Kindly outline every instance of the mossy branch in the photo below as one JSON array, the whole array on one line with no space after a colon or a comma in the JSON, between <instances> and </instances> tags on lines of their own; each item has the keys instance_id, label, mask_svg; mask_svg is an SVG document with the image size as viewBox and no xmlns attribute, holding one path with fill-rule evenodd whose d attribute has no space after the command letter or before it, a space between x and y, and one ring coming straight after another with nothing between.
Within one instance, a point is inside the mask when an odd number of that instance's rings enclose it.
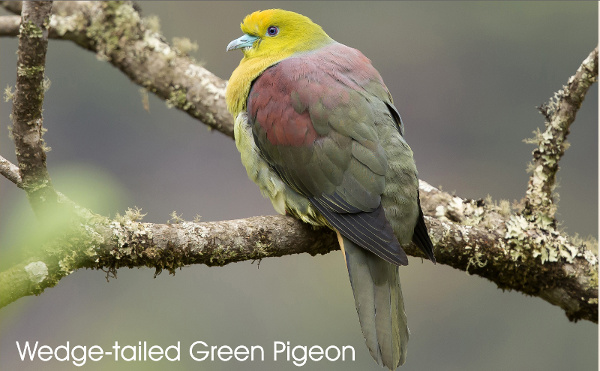
<instances>
[{"instance_id":1,"label":"mossy branch","mask_svg":"<svg viewBox=\"0 0 600 371\"><path fill-rule=\"evenodd\" d=\"M34 210L39 217L43 212L44 204L51 203L56 200L56 194L52 186L46 166L46 156L43 138L43 129L42 106L45 92L44 81L45 60L48 42L48 31L52 2L43 1L39 2L25 2L23 5L19 33L18 55L16 86L13 98L12 118L13 122L12 135L14 139L22 187L26 192Z\"/></svg>"},{"instance_id":2,"label":"mossy branch","mask_svg":"<svg viewBox=\"0 0 600 371\"><path fill-rule=\"evenodd\" d=\"M129 210L125 215L110 219L75 206L61 194L60 202L76 209L79 217L75 226L69 224L63 237L44 246L47 255L32 257L0 274L0 307L23 296L39 294L46 288L54 286L61 278L80 268L101 269L116 275L116 269L122 267L154 267L158 273L165 269L172 273L184 266L194 264L220 266L235 262L302 253L323 254L339 249L335 235L329 230L314 230L309 226L287 216L264 216L230 221L198 223L181 221L166 225L141 222L142 215L139 210ZM588 242L576 241L558 233L548 234L510 211L489 201L463 199L441 191L422 181L420 185L421 200L438 262L489 279L503 289L516 290L545 300L564 309L570 320L586 319L597 323L598 297L597 260ZM413 245L406 249L410 256L423 257L422 252ZM41 276L28 271L34 268L47 273Z\"/></svg>"},{"instance_id":3,"label":"mossy branch","mask_svg":"<svg viewBox=\"0 0 600 371\"><path fill-rule=\"evenodd\" d=\"M536 144L536 148L533 152L533 162L530 167L532 172L527 188L523 213L529 220L546 225L556 226L555 214L556 206L553 195L557 172L559 168L559 162L568 147L566 140L571 126L590 86L597 81L598 69L598 47L596 47L583 62L574 75L568 81L567 85L561 89L546 103L538 108L546 119L544 132L537 131L535 138L526 141Z\"/></svg>"},{"instance_id":4,"label":"mossy branch","mask_svg":"<svg viewBox=\"0 0 600 371\"><path fill-rule=\"evenodd\" d=\"M165 269L174 273L176 269L189 264L223 265L233 262L306 252L317 254L339 249L332 232L314 229L291 218L283 216L256 217L240 220L206 223L179 222L167 225L142 223L140 211L130 210L126 215L111 220L80 208L58 193L58 204L68 204L79 216L58 239L47 242L45 255L33 257L0 274L0 296L3 306L25 295L38 294L75 270L81 268L102 269L114 274L119 267L155 267L158 273ZM584 242L568 236L552 223L540 223L521 210L515 212L505 204L497 205L491 201L467 200L448 194L421 181L420 189L421 201L433 241L438 262L491 280L503 289L517 290L543 299L562 308L571 320L585 319L598 323L598 288L597 257L592 251L598 242ZM224 95L225 82L198 65L190 58L169 44L142 19L131 3L103 2L65 3L58 4L51 20L50 37L70 40L95 53L121 70L135 82L222 133L233 137L232 120L225 108ZM0 158L0 173L18 185L23 183L13 164ZM0 17L0 36L16 36L14 16ZM579 76L589 85L596 80L597 68L592 68ZM563 91L566 100L575 91L581 92L580 103L586 91L572 89ZM406 249L409 255L422 256L414 246ZM572 119L580 104L573 105ZM591 56L597 66L597 52Z\"/></svg>"},{"instance_id":5,"label":"mossy branch","mask_svg":"<svg viewBox=\"0 0 600 371\"><path fill-rule=\"evenodd\" d=\"M99 58L107 61L127 75L132 81L212 128L233 138L233 120L226 108L224 97L226 82L201 66L192 58L186 54L187 50L182 50L166 42L164 37L154 29L152 22L142 18L131 2L113 2L61 2L55 5L54 15L51 20L50 38L70 40L82 47L96 53ZM14 29L9 29L15 21L11 16L0 17L0 36L14 36ZM17 12L18 8L12 7L6 10Z\"/></svg>"}]
</instances>

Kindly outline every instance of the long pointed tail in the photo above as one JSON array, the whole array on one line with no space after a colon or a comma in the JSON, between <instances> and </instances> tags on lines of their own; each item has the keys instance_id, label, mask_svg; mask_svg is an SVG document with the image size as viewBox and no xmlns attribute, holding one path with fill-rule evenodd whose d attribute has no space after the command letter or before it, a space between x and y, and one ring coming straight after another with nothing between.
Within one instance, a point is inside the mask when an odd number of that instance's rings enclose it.
<instances>
[{"instance_id":1,"label":"long pointed tail","mask_svg":"<svg viewBox=\"0 0 600 371\"><path fill-rule=\"evenodd\" d=\"M378 364L393 370L405 363L409 334L397 266L389 263L338 234L340 245L343 251L354 295L357 310L362 331L371 354Z\"/></svg>"}]
</instances>

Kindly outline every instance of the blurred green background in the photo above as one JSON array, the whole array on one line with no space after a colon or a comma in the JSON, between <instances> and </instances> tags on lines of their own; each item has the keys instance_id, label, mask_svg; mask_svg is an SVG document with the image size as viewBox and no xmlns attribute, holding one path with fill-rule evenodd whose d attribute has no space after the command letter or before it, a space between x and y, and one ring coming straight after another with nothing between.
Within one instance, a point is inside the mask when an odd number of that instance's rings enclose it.
<instances>
[{"instance_id":1,"label":"blurred green background","mask_svg":"<svg viewBox=\"0 0 600 371\"><path fill-rule=\"evenodd\" d=\"M253 10L281 7L308 15L336 40L361 50L381 73L405 122L407 140L413 148L421 179L466 198L522 199L529 175L525 171L533 147L521 141L544 123L536 108L564 84L597 43L597 2L142 2L143 15L158 15L165 37L188 37L201 47L191 54L218 76L227 79L241 58L241 53L224 53L229 41L240 36L239 22ZM27 340L55 346L63 344L110 347L114 342L135 345L140 341L166 346L182 342L182 362L88 362L82 370L296 370L291 362L271 360L273 341L289 341L294 345L353 345L357 354L356 362L308 362L303 370L378 370L364 345L343 260L338 252L318 257L303 255L234 264L222 268L186 267L173 276L164 273L153 280L153 269L118 270L118 278L107 282L102 271L77 271L38 297L23 298L0 311L0 370L76 370L70 362L20 362L14 342ZM204 221L240 218L274 213L271 206L247 178L233 142L150 95L150 112L144 110L139 89L117 70L69 41L50 41L46 73L52 82L44 106L49 171L57 189L100 213L112 216L134 206L142 207L149 222L167 222L173 209L190 221L198 213ZM597 370L598 353L597 325L588 322L570 323L561 309L515 292L503 292L486 280L413 258L401 274L411 334L406 370ZM568 138L572 145L561 162L559 217L569 234L598 235L598 147L597 84L588 95ZM35 223L23 192L2 177L0 187L0 269L24 254L17 248L26 243L24 224ZM267 351L266 362L192 362L185 347L198 339L213 345L262 345ZM1 38L0 43L0 87L15 84L16 39ZM15 163L14 147L8 136L10 104L0 104L0 154Z\"/></svg>"}]
</instances>

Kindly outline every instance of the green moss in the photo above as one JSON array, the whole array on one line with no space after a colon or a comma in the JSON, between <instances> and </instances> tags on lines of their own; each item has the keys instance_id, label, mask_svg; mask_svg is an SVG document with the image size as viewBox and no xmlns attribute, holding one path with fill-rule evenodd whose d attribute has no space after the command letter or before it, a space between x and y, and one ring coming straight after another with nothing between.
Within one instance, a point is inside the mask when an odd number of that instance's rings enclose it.
<instances>
[{"instance_id":1,"label":"green moss","mask_svg":"<svg viewBox=\"0 0 600 371\"><path fill-rule=\"evenodd\" d=\"M168 108L176 107L181 109L186 110L192 107L192 103L187 100L187 93L185 89L179 88L174 88L170 93L169 98L165 101Z\"/></svg>"},{"instance_id":2,"label":"green moss","mask_svg":"<svg viewBox=\"0 0 600 371\"><path fill-rule=\"evenodd\" d=\"M102 17L93 17L92 22L86 29L86 35L94 41L97 54L100 59L107 60L111 59L114 53L120 49L120 42L130 42L140 39L141 35L138 33L140 20L139 13L132 8L131 3L114 1L116 2L104 2L100 3L102 10Z\"/></svg>"},{"instance_id":3,"label":"green moss","mask_svg":"<svg viewBox=\"0 0 600 371\"><path fill-rule=\"evenodd\" d=\"M31 21L27 21L27 22L22 23L20 27L20 31L22 34L26 34L29 38L41 38L43 37L43 33L42 29L37 26L32 22Z\"/></svg>"},{"instance_id":4,"label":"green moss","mask_svg":"<svg viewBox=\"0 0 600 371\"><path fill-rule=\"evenodd\" d=\"M271 248L271 244L265 244L261 242L257 242L252 252L249 257L250 259L257 260L268 257L272 255L270 252Z\"/></svg>"},{"instance_id":5,"label":"green moss","mask_svg":"<svg viewBox=\"0 0 600 371\"><path fill-rule=\"evenodd\" d=\"M591 272L592 274L590 280L590 286L598 288L599 283L598 278L598 271L599 270L595 269Z\"/></svg>"},{"instance_id":6,"label":"green moss","mask_svg":"<svg viewBox=\"0 0 600 371\"><path fill-rule=\"evenodd\" d=\"M588 251L584 245L576 245L566 237L554 228L550 220L536 219L532 221L521 215L513 215L506 223L506 231L505 238L510 250L511 257L515 261L530 254L534 258L540 258L542 264L549 262L557 262L562 260L572 264L576 257L581 257L586 258L586 251Z\"/></svg>"},{"instance_id":7,"label":"green moss","mask_svg":"<svg viewBox=\"0 0 600 371\"><path fill-rule=\"evenodd\" d=\"M44 65L35 66L27 67L20 65L18 66L17 67L17 75L20 76L24 76L30 78L44 73Z\"/></svg>"},{"instance_id":8,"label":"green moss","mask_svg":"<svg viewBox=\"0 0 600 371\"><path fill-rule=\"evenodd\" d=\"M210 265L223 266L238 254L232 249L228 249L219 244L219 245L213 248L211 255L209 259Z\"/></svg>"}]
</instances>

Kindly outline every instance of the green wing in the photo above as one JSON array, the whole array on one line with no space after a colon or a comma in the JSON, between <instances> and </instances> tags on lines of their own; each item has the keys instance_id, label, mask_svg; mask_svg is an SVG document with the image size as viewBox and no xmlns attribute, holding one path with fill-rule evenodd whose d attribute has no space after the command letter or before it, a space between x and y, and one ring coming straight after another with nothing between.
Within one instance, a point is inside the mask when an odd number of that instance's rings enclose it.
<instances>
[{"instance_id":1,"label":"green wing","mask_svg":"<svg viewBox=\"0 0 600 371\"><path fill-rule=\"evenodd\" d=\"M338 43L317 51L287 59L267 69L254 82L248 97L248 119L253 131L254 138L262 156L282 180L291 188L308 199L333 227L351 241L396 265L406 265L408 260L396 237L381 205L381 195L384 191L387 160L377 134L376 125L396 125L395 109L390 110L391 104L388 92L379 75L363 55Z\"/></svg>"}]
</instances>

